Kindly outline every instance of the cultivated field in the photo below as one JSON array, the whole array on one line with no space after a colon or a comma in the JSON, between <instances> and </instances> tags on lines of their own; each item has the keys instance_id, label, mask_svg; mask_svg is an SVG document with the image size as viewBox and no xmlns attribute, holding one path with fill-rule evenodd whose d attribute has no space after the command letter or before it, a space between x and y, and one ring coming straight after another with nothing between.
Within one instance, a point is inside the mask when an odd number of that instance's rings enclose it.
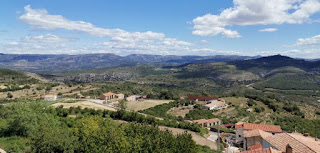
<instances>
[{"instance_id":1,"label":"cultivated field","mask_svg":"<svg viewBox=\"0 0 320 153\"><path fill-rule=\"evenodd\" d=\"M97 110L104 110L117 111L116 109L109 107L97 104L90 102L84 101L80 101L82 102L68 103L56 103L50 106L57 107L58 107L62 105L64 109L65 108L76 107L80 106L82 108L89 108Z\"/></svg>"},{"instance_id":2,"label":"cultivated field","mask_svg":"<svg viewBox=\"0 0 320 153\"><path fill-rule=\"evenodd\" d=\"M158 105L171 102L174 100L145 100L143 101L133 101L127 102L127 109L129 110L138 111L150 108L155 106Z\"/></svg>"}]
</instances>

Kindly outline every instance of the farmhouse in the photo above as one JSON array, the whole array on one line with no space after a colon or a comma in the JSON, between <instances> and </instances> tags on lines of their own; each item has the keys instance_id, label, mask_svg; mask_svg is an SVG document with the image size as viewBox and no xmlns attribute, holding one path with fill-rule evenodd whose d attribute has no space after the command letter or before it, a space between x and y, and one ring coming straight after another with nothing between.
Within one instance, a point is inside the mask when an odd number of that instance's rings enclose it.
<instances>
[{"instance_id":1,"label":"farmhouse","mask_svg":"<svg viewBox=\"0 0 320 153\"><path fill-rule=\"evenodd\" d=\"M203 106L203 109L210 110L216 110L224 108L228 107L227 106L225 102L225 101L218 100L218 101L207 104Z\"/></svg>"},{"instance_id":2,"label":"farmhouse","mask_svg":"<svg viewBox=\"0 0 320 153\"><path fill-rule=\"evenodd\" d=\"M107 92L109 93L105 93L100 96L100 100L110 100L115 98L116 96L117 95L111 92Z\"/></svg>"},{"instance_id":3,"label":"farmhouse","mask_svg":"<svg viewBox=\"0 0 320 153\"><path fill-rule=\"evenodd\" d=\"M119 99L124 99L124 94L116 94L116 98Z\"/></svg>"},{"instance_id":4,"label":"farmhouse","mask_svg":"<svg viewBox=\"0 0 320 153\"><path fill-rule=\"evenodd\" d=\"M136 95L133 95L128 97L127 96L126 101L136 101L137 98Z\"/></svg>"},{"instance_id":5,"label":"farmhouse","mask_svg":"<svg viewBox=\"0 0 320 153\"><path fill-rule=\"evenodd\" d=\"M217 125L221 122L220 121L218 118L213 118L211 119L206 120L206 119L195 120L191 122L196 123L200 125L205 128L208 128L212 126Z\"/></svg>"},{"instance_id":6,"label":"farmhouse","mask_svg":"<svg viewBox=\"0 0 320 153\"><path fill-rule=\"evenodd\" d=\"M44 98L45 101L53 101L57 100L57 95L45 95Z\"/></svg>"},{"instance_id":7,"label":"farmhouse","mask_svg":"<svg viewBox=\"0 0 320 153\"><path fill-rule=\"evenodd\" d=\"M243 123L241 124L236 124L235 129L236 127L236 143L243 142L244 138L244 133L245 131L256 130L260 130L266 132L272 133L273 134L278 133L282 133L282 130L280 126L278 125L259 124L249 123Z\"/></svg>"},{"instance_id":8,"label":"farmhouse","mask_svg":"<svg viewBox=\"0 0 320 153\"><path fill-rule=\"evenodd\" d=\"M106 93L105 93L100 96L100 100L105 100L120 99L124 99L124 95L122 94L117 94L110 92Z\"/></svg>"}]
</instances>

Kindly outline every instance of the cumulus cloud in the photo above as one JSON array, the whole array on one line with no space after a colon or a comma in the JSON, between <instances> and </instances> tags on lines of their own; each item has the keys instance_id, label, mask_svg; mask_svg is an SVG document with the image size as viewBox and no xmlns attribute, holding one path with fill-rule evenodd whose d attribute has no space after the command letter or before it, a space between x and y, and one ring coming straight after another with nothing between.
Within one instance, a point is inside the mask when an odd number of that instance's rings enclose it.
<instances>
[{"instance_id":1,"label":"cumulus cloud","mask_svg":"<svg viewBox=\"0 0 320 153\"><path fill-rule=\"evenodd\" d=\"M27 36L23 38L22 39L23 42L36 43L56 43L72 41L75 39L66 38L63 38L55 35L49 34L45 34L47 35L30 36L32 37L28 36Z\"/></svg>"},{"instance_id":2,"label":"cumulus cloud","mask_svg":"<svg viewBox=\"0 0 320 153\"><path fill-rule=\"evenodd\" d=\"M207 14L203 16L199 16L192 21L194 25L194 31L192 32L194 35L207 36L214 36L220 34L226 37L235 38L242 37L237 31L228 29L230 26L237 25L243 26L250 25L260 25L281 24L285 23L292 24L299 24L310 21L310 17L314 14L320 11L320 2L317 0L244 0L234 0L233 2L234 6L230 8L223 10L219 15Z\"/></svg>"},{"instance_id":3,"label":"cumulus cloud","mask_svg":"<svg viewBox=\"0 0 320 153\"><path fill-rule=\"evenodd\" d=\"M162 39L166 36L162 33L157 33L149 31L145 32L130 32L120 29L109 29L101 28L97 27L90 23L82 21L75 21L69 20L64 17L60 15L51 15L44 9L33 9L28 5L24 7L25 11L23 15L19 17L19 19L29 24L35 28L46 29L62 29L79 31L87 33L91 35L103 37L112 37L112 39L122 41L137 41L147 39Z\"/></svg>"},{"instance_id":4,"label":"cumulus cloud","mask_svg":"<svg viewBox=\"0 0 320 153\"><path fill-rule=\"evenodd\" d=\"M102 50L121 54L124 52L129 53L139 53L148 51L149 52L162 52L181 51L188 50L189 46L193 46L195 44L184 41L178 40L174 38L168 38L162 33L158 33L150 31L144 32L130 32L120 29L109 29L97 27L90 23L82 21L73 21L66 18L60 15L53 15L49 14L47 10L41 9L32 9L28 4L25 8L25 13L18 18L21 20L29 24L34 28L45 29L61 29L84 32L94 36L103 37L109 37L111 40L101 43L97 43L95 47L91 50L99 52ZM68 41L68 39L59 37L54 35L40 35L42 36L29 37L25 37L23 40L30 43L34 42L37 43L42 42L46 43L59 42L63 42Z\"/></svg>"},{"instance_id":5,"label":"cumulus cloud","mask_svg":"<svg viewBox=\"0 0 320 153\"><path fill-rule=\"evenodd\" d=\"M259 30L261 32L274 32L278 30L279 29L273 28L268 28Z\"/></svg>"},{"instance_id":6,"label":"cumulus cloud","mask_svg":"<svg viewBox=\"0 0 320 153\"><path fill-rule=\"evenodd\" d=\"M311 46L320 45L320 35L315 35L317 36L314 36L310 38L302 38L298 39L296 45L294 46Z\"/></svg>"},{"instance_id":7,"label":"cumulus cloud","mask_svg":"<svg viewBox=\"0 0 320 153\"><path fill-rule=\"evenodd\" d=\"M279 54L291 57L298 58L314 59L318 57L320 57L320 49L314 48L312 49L296 49L281 51L265 51L257 52L256 54L258 55L267 56Z\"/></svg>"}]
</instances>

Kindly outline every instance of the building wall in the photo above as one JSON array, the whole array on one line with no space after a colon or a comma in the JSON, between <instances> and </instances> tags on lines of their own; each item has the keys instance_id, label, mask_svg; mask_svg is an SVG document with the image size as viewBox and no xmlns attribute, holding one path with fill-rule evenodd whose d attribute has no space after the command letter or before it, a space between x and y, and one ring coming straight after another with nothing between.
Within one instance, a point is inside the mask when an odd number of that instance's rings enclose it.
<instances>
[{"instance_id":1,"label":"building wall","mask_svg":"<svg viewBox=\"0 0 320 153\"><path fill-rule=\"evenodd\" d=\"M119 99L124 99L124 94L116 94L116 97Z\"/></svg>"},{"instance_id":2,"label":"building wall","mask_svg":"<svg viewBox=\"0 0 320 153\"><path fill-rule=\"evenodd\" d=\"M136 101L136 96L134 95L132 96L130 96L126 98L126 101Z\"/></svg>"},{"instance_id":3,"label":"building wall","mask_svg":"<svg viewBox=\"0 0 320 153\"><path fill-rule=\"evenodd\" d=\"M242 142L244 137L244 133L243 135L244 129L243 128L239 128L237 129L236 130L236 142Z\"/></svg>"},{"instance_id":4,"label":"building wall","mask_svg":"<svg viewBox=\"0 0 320 153\"><path fill-rule=\"evenodd\" d=\"M262 143L262 138L260 137L249 137L251 138L246 138L247 147L248 146L250 146L260 144L262 145L263 141Z\"/></svg>"},{"instance_id":5,"label":"building wall","mask_svg":"<svg viewBox=\"0 0 320 153\"><path fill-rule=\"evenodd\" d=\"M57 100L57 97L44 97L44 100L47 101L53 101Z\"/></svg>"}]
</instances>

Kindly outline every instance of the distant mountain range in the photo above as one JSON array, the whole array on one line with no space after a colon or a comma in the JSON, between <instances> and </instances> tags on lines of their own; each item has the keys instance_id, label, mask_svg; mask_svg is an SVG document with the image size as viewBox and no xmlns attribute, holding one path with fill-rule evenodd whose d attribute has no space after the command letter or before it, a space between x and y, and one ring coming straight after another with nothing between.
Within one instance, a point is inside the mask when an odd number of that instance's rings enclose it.
<instances>
[{"instance_id":1,"label":"distant mountain range","mask_svg":"<svg viewBox=\"0 0 320 153\"><path fill-rule=\"evenodd\" d=\"M156 55L138 54L134 54L126 56L122 56L106 53L108 54L92 54L70 55L50 55L28 54L0 54L0 68L4 68L37 73L54 74L69 72L74 72L83 70L94 69L103 69L108 68L130 66L134 66L145 63L171 63L182 64L187 63L210 62L219 62L234 61L238 61L257 58L258 57L240 56L236 56L230 55L226 56L222 55L212 56L178 56L170 55L166 56Z\"/></svg>"}]
</instances>

